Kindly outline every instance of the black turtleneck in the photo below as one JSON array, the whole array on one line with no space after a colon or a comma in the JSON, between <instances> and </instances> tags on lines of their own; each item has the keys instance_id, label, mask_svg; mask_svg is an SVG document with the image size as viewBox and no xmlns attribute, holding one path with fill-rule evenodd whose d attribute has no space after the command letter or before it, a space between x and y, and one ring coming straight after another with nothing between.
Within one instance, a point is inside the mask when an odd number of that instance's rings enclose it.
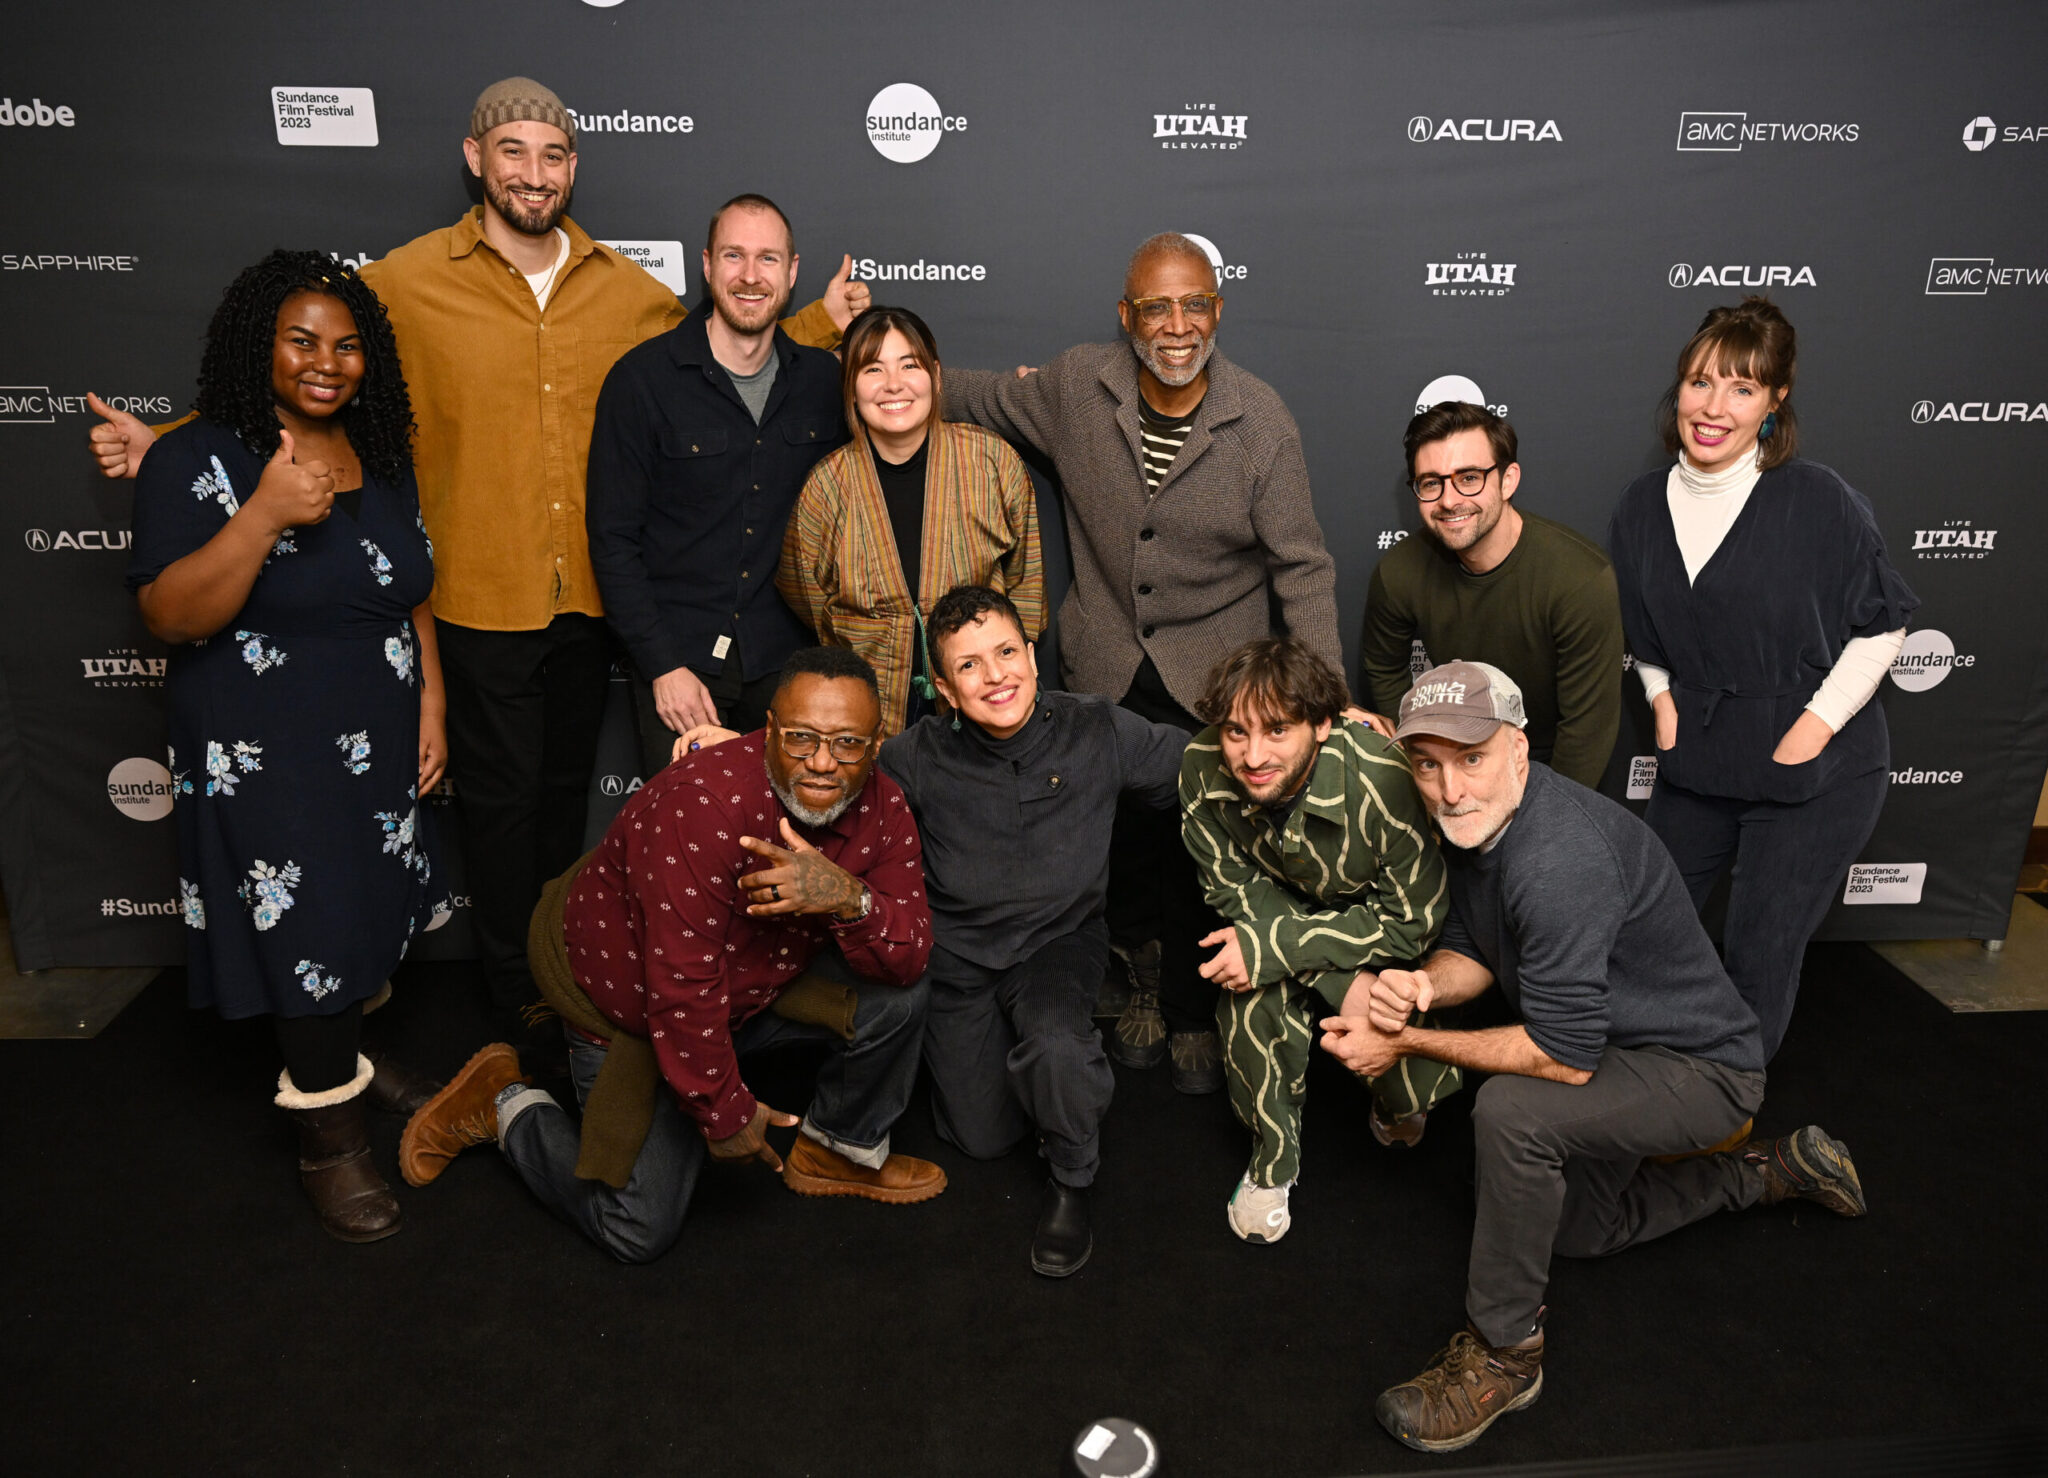
<instances>
[{"instance_id":1,"label":"black turtleneck","mask_svg":"<svg viewBox=\"0 0 2048 1478\"><path fill-rule=\"evenodd\" d=\"M913 602L918 598L925 496L927 456L931 438L927 436L910 458L902 463L889 462L876 450L875 463L902 570Z\"/></svg>"}]
</instances>

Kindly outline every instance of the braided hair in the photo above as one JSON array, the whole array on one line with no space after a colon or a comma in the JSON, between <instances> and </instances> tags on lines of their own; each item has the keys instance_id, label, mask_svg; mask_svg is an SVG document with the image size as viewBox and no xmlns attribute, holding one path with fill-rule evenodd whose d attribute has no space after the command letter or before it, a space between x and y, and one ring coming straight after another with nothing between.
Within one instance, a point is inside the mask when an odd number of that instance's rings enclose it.
<instances>
[{"instance_id":1,"label":"braided hair","mask_svg":"<svg viewBox=\"0 0 2048 1478\"><path fill-rule=\"evenodd\" d=\"M384 482L401 482L409 475L414 413L384 305L354 271L319 252L278 250L241 272L226 291L208 327L195 407L202 416L235 432L247 449L266 460L277 452L281 431L272 388L272 357L277 315L286 299L301 291L336 298L351 313L365 350L365 374L358 392L338 413L339 423L368 474Z\"/></svg>"}]
</instances>

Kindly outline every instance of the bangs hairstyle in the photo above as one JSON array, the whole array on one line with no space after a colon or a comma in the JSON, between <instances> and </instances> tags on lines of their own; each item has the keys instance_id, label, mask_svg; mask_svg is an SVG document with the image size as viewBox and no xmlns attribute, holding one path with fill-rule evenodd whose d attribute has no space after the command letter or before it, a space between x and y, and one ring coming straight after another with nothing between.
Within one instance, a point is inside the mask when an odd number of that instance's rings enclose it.
<instances>
[{"instance_id":1,"label":"bangs hairstyle","mask_svg":"<svg viewBox=\"0 0 2048 1478\"><path fill-rule=\"evenodd\" d=\"M1796 374L1796 332L1778 307L1765 297L1749 295L1740 304L1711 309L1678 356L1673 382L1660 402L1658 427L1666 451L1676 457L1683 448L1675 410L1679 389L1699 370L1749 379L1769 392L1784 391L1784 400L1775 408L1776 424L1771 436L1759 442L1759 470L1771 470L1797 455L1798 427L1791 394Z\"/></svg>"},{"instance_id":2,"label":"bangs hairstyle","mask_svg":"<svg viewBox=\"0 0 2048 1478\"><path fill-rule=\"evenodd\" d=\"M1212 669L1196 707L1195 714L1208 724L1223 724L1241 700L1250 711L1268 719L1315 724L1336 720L1350 700L1345 680L1329 663L1293 637L1269 637L1246 643Z\"/></svg>"},{"instance_id":3,"label":"bangs hairstyle","mask_svg":"<svg viewBox=\"0 0 2048 1478\"><path fill-rule=\"evenodd\" d=\"M1518 438L1510 423L1483 406L1461 401L1445 401L1416 414L1406 428L1403 441L1407 477L1412 481L1415 475L1415 458L1423 447L1469 430L1478 429L1486 433L1496 464L1503 469L1517 462Z\"/></svg>"},{"instance_id":4,"label":"bangs hairstyle","mask_svg":"<svg viewBox=\"0 0 2048 1478\"><path fill-rule=\"evenodd\" d=\"M872 452L864 422L859 415L856 391L861 371L880 360L884 340L892 329L901 332L910 345L912 354L932 380L932 404L923 428L928 435L938 422L943 402L940 362L932 332L919 316L907 308L877 305L867 309L848 326L841 343L843 410L851 437Z\"/></svg>"},{"instance_id":5,"label":"bangs hairstyle","mask_svg":"<svg viewBox=\"0 0 2048 1478\"><path fill-rule=\"evenodd\" d=\"M332 297L348 309L364 349L365 375L355 395L335 415L368 474L388 483L402 483L410 476L413 412L393 336L382 303L352 270L320 252L276 250L238 275L225 292L208 327L194 407L200 415L234 432L248 450L266 461L278 450L281 429L272 388L273 349L279 311L286 300L300 291Z\"/></svg>"}]
</instances>

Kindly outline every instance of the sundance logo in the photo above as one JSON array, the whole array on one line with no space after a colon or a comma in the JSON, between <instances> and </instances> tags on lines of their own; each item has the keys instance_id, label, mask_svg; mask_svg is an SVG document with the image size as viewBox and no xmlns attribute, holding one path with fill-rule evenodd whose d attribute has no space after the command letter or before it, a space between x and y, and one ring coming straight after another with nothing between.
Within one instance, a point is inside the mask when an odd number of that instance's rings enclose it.
<instances>
[{"instance_id":1,"label":"sundance logo","mask_svg":"<svg viewBox=\"0 0 2048 1478\"><path fill-rule=\"evenodd\" d=\"M1842 901L1846 904L1918 904L1921 900L1927 869L1925 862L1891 864L1856 863L1850 869Z\"/></svg>"},{"instance_id":2,"label":"sundance logo","mask_svg":"<svg viewBox=\"0 0 2048 1478\"><path fill-rule=\"evenodd\" d=\"M1942 528L1916 530L1913 548L1918 559L1984 559L1994 548L1998 530L1973 528L1965 519L1952 521Z\"/></svg>"},{"instance_id":3,"label":"sundance logo","mask_svg":"<svg viewBox=\"0 0 2048 1478\"><path fill-rule=\"evenodd\" d=\"M1681 112L1676 149L1680 151L1709 152L1740 152L1746 143L1855 143L1860 135L1859 123L1815 123L1749 122L1747 112Z\"/></svg>"},{"instance_id":4,"label":"sundance logo","mask_svg":"<svg viewBox=\"0 0 2048 1478\"><path fill-rule=\"evenodd\" d=\"M140 900L110 897L101 899L100 912L103 917L138 917L177 916L182 912L178 900Z\"/></svg>"},{"instance_id":5,"label":"sundance logo","mask_svg":"<svg viewBox=\"0 0 2048 1478\"><path fill-rule=\"evenodd\" d=\"M375 147L379 142L373 89L356 87L301 87L273 86L271 91L276 139L280 145L328 147Z\"/></svg>"},{"instance_id":6,"label":"sundance logo","mask_svg":"<svg viewBox=\"0 0 2048 1478\"><path fill-rule=\"evenodd\" d=\"M1962 770L1942 770L1904 769L1892 771L1890 775L1890 783L1900 785L1954 785L1961 784L1965 777Z\"/></svg>"},{"instance_id":7,"label":"sundance logo","mask_svg":"<svg viewBox=\"0 0 2048 1478\"><path fill-rule=\"evenodd\" d=\"M1247 141L1248 115L1229 115L1220 113L1214 103L1182 104L1183 112L1153 115L1155 138L1164 150L1237 150Z\"/></svg>"},{"instance_id":8,"label":"sundance logo","mask_svg":"<svg viewBox=\"0 0 2048 1478\"><path fill-rule=\"evenodd\" d=\"M1962 135L1964 146L1971 152L1982 152L1998 141L2013 143L2031 143L2048 141L2048 124L1999 127L1991 117L1980 115L1967 124Z\"/></svg>"},{"instance_id":9,"label":"sundance logo","mask_svg":"<svg viewBox=\"0 0 2048 1478\"><path fill-rule=\"evenodd\" d=\"M1987 295L1992 287L2019 287L2048 285L2048 268L1997 267L1994 258L1931 258L1925 295Z\"/></svg>"},{"instance_id":10,"label":"sundance logo","mask_svg":"<svg viewBox=\"0 0 2048 1478\"><path fill-rule=\"evenodd\" d=\"M106 786L109 802L124 816L137 821L154 821L162 819L171 813L176 788L170 771L157 761L144 757L132 757L117 764L108 773Z\"/></svg>"},{"instance_id":11,"label":"sundance logo","mask_svg":"<svg viewBox=\"0 0 2048 1478\"><path fill-rule=\"evenodd\" d=\"M1486 252L1459 253L1454 261L1426 264L1426 282L1433 296L1452 297L1505 296L1515 285L1516 264L1490 261Z\"/></svg>"},{"instance_id":12,"label":"sundance logo","mask_svg":"<svg viewBox=\"0 0 2048 1478\"><path fill-rule=\"evenodd\" d=\"M53 532L40 528L29 528L24 531L24 542L29 550L36 553L73 551L90 552L118 552L131 547L132 532L128 530L61 530Z\"/></svg>"},{"instance_id":13,"label":"sundance logo","mask_svg":"<svg viewBox=\"0 0 2048 1478\"><path fill-rule=\"evenodd\" d=\"M97 688L144 687L160 687L167 671L167 657L143 657L133 649L110 649L106 656L81 658L83 678Z\"/></svg>"},{"instance_id":14,"label":"sundance logo","mask_svg":"<svg viewBox=\"0 0 2048 1478\"><path fill-rule=\"evenodd\" d=\"M850 276L855 281L985 281L987 276L985 264L934 263L921 259L907 263L886 263L867 258L854 259Z\"/></svg>"},{"instance_id":15,"label":"sundance logo","mask_svg":"<svg viewBox=\"0 0 2048 1478\"><path fill-rule=\"evenodd\" d=\"M1563 141L1556 120L1510 119L1434 119L1418 114L1407 122L1407 136L1412 142L1453 141L1473 143Z\"/></svg>"},{"instance_id":16,"label":"sundance logo","mask_svg":"<svg viewBox=\"0 0 2048 1478\"><path fill-rule=\"evenodd\" d=\"M687 296L686 256L681 241L629 240L611 240L603 243L643 268L679 297Z\"/></svg>"},{"instance_id":17,"label":"sundance logo","mask_svg":"<svg viewBox=\"0 0 2048 1478\"><path fill-rule=\"evenodd\" d=\"M131 272L137 269L140 258L134 255L0 254L0 271L96 271Z\"/></svg>"},{"instance_id":18,"label":"sundance logo","mask_svg":"<svg viewBox=\"0 0 2048 1478\"><path fill-rule=\"evenodd\" d=\"M1910 632L1890 669L1890 675L1896 686L1906 691L1919 692L1938 686L1952 671L1962 668L1973 668L1976 660L1973 654L1957 654L1951 639L1943 632L1932 628Z\"/></svg>"},{"instance_id":19,"label":"sundance logo","mask_svg":"<svg viewBox=\"0 0 2048 1478\"><path fill-rule=\"evenodd\" d=\"M1709 264L1696 267L1682 263L1673 265L1667 273L1667 280L1674 289L1693 287L1735 288L1818 286L1811 266L1729 264L1717 266Z\"/></svg>"},{"instance_id":20,"label":"sundance logo","mask_svg":"<svg viewBox=\"0 0 2048 1478\"><path fill-rule=\"evenodd\" d=\"M1946 402L1938 405L1930 400L1919 400L1912 407L1911 419L1916 424L1950 421L1962 423L2048 422L2048 402L2033 403L2021 402Z\"/></svg>"},{"instance_id":21,"label":"sundance logo","mask_svg":"<svg viewBox=\"0 0 2048 1478\"><path fill-rule=\"evenodd\" d=\"M1248 270L1243 264L1227 264L1220 250L1210 238L1194 233L1182 232L1183 237L1197 245L1208 258L1219 283L1245 280Z\"/></svg>"},{"instance_id":22,"label":"sundance logo","mask_svg":"<svg viewBox=\"0 0 2048 1478\"><path fill-rule=\"evenodd\" d=\"M1658 755L1652 754L1631 756L1627 780L1626 798L1633 800L1647 800L1653 795L1658 769Z\"/></svg>"},{"instance_id":23,"label":"sundance logo","mask_svg":"<svg viewBox=\"0 0 2048 1478\"><path fill-rule=\"evenodd\" d=\"M1489 403L1475 380L1459 375L1444 375L1429 382L1417 396L1414 411L1419 414L1439 404L1447 402L1462 402L1483 406L1497 416L1507 416L1508 410L1506 403Z\"/></svg>"},{"instance_id":24,"label":"sundance logo","mask_svg":"<svg viewBox=\"0 0 2048 1478\"><path fill-rule=\"evenodd\" d=\"M868 137L878 152L894 163L915 163L929 156L946 134L966 131L967 119L945 114L931 93L915 83L895 83L884 88L870 101L865 122Z\"/></svg>"},{"instance_id":25,"label":"sundance logo","mask_svg":"<svg viewBox=\"0 0 2048 1478\"><path fill-rule=\"evenodd\" d=\"M688 115L642 114L624 110L614 113L587 113L571 108L569 112L576 121L580 133L649 133L688 134L694 131L694 119Z\"/></svg>"},{"instance_id":26,"label":"sundance logo","mask_svg":"<svg viewBox=\"0 0 2048 1478\"><path fill-rule=\"evenodd\" d=\"M21 104L14 104L11 97L0 98L0 126L25 127L75 127L76 118L73 108L67 105L45 105L40 98L33 98Z\"/></svg>"}]
</instances>

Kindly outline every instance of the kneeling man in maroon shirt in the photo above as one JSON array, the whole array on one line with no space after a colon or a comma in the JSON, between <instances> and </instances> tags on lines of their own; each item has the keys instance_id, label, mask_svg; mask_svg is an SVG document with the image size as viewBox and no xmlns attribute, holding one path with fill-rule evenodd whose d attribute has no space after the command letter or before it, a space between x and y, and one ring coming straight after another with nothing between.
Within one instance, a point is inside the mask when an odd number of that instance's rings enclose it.
<instances>
[{"instance_id":1,"label":"kneeling man in maroon shirt","mask_svg":"<svg viewBox=\"0 0 2048 1478\"><path fill-rule=\"evenodd\" d=\"M889 1130L908 1102L918 1065L931 928L917 829L900 789L873 768L881 716L872 668L847 649L808 648L788 659L762 731L671 763L630 799L582 868L544 898L534 934L535 972L545 974L547 911L558 898L563 929L555 948L569 986L548 991L568 1025L571 1075L585 1114L582 1131L550 1095L525 1085L510 1047L488 1046L406 1127L400 1164L414 1185L431 1181L462 1147L495 1139L530 1190L621 1261L647 1262L677 1237L705 1159L764 1162L803 1195L850 1195L891 1203L924 1201L945 1189L945 1173L933 1163L889 1152ZM786 1165L767 1141L766 1130L800 1121L757 1100L740 1075L746 1055L802 1039L832 1046ZM841 988L817 981L777 1003L807 969Z\"/></svg>"}]
</instances>

